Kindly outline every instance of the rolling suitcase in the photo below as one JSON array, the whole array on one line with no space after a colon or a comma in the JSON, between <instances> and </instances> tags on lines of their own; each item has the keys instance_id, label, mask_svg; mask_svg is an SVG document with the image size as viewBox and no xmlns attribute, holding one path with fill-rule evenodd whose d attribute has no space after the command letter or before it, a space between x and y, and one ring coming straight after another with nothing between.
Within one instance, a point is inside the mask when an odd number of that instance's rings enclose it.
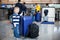
<instances>
[{"instance_id":1,"label":"rolling suitcase","mask_svg":"<svg viewBox=\"0 0 60 40\"><path fill-rule=\"evenodd\" d=\"M23 36L27 36L28 34L29 29L28 31L29 27L29 25L32 24L32 16L23 16L22 19L22 25L23 29L22 27L23 31L22 30L23 33L22 34Z\"/></svg>"}]
</instances>

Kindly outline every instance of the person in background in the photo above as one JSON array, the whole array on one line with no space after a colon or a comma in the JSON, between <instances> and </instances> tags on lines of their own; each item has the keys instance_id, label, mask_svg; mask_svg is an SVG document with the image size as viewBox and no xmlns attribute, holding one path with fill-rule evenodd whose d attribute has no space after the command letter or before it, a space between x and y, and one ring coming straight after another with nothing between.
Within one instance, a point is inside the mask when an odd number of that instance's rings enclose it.
<instances>
[{"instance_id":1,"label":"person in background","mask_svg":"<svg viewBox=\"0 0 60 40\"><path fill-rule=\"evenodd\" d=\"M31 13L34 14L35 12L35 4L33 4L31 9Z\"/></svg>"},{"instance_id":2,"label":"person in background","mask_svg":"<svg viewBox=\"0 0 60 40\"><path fill-rule=\"evenodd\" d=\"M48 9L45 9L44 12L44 16L45 14L44 18L43 16L44 22L48 22L48 11L49 13ZM47 3L46 6L47 7L49 7Z\"/></svg>"},{"instance_id":3,"label":"person in background","mask_svg":"<svg viewBox=\"0 0 60 40\"><path fill-rule=\"evenodd\" d=\"M43 19L44 19L44 22L48 22L48 12L49 12L46 8L44 11L44 15L45 15Z\"/></svg>"},{"instance_id":4,"label":"person in background","mask_svg":"<svg viewBox=\"0 0 60 40\"><path fill-rule=\"evenodd\" d=\"M41 7L40 4L36 4L35 12L36 10L36 12L40 12L41 11Z\"/></svg>"},{"instance_id":5,"label":"person in background","mask_svg":"<svg viewBox=\"0 0 60 40\"><path fill-rule=\"evenodd\" d=\"M24 5L27 3L23 2L22 11L26 13L27 7Z\"/></svg>"},{"instance_id":6,"label":"person in background","mask_svg":"<svg viewBox=\"0 0 60 40\"><path fill-rule=\"evenodd\" d=\"M49 7L49 4L46 4L46 7Z\"/></svg>"},{"instance_id":7,"label":"person in background","mask_svg":"<svg viewBox=\"0 0 60 40\"><path fill-rule=\"evenodd\" d=\"M35 20L35 4L33 4L31 10L31 15L34 22Z\"/></svg>"},{"instance_id":8,"label":"person in background","mask_svg":"<svg viewBox=\"0 0 60 40\"><path fill-rule=\"evenodd\" d=\"M40 4L36 4L35 13L36 13L35 16L35 21L41 21L41 8Z\"/></svg>"}]
</instances>

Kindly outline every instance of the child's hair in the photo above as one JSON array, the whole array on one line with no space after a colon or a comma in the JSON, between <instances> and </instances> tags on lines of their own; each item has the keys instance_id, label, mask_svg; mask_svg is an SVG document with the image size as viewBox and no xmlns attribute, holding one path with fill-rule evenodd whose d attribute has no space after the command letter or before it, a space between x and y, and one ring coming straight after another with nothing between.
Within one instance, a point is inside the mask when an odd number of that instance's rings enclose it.
<instances>
[{"instance_id":1,"label":"child's hair","mask_svg":"<svg viewBox=\"0 0 60 40\"><path fill-rule=\"evenodd\" d=\"M17 6L15 6L14 9L16 8L20 8Z\"/></svg>"}]
</instances>

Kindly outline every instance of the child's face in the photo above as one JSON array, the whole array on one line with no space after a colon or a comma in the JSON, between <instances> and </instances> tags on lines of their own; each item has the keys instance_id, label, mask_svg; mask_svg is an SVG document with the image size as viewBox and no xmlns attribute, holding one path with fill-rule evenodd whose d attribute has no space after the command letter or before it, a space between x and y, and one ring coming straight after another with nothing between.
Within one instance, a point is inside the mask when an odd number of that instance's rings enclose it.
<instances>
[{"instance_id":1,"label":"child's face","mask_svg":"<svg viewBox=\"0 0 60 40\"><path fill-rule=\"evenodd\" d=\"M20 10L19 11L19 7L15 7L14 9L14 13L18 14Z\"/></svg>"}]
</instances>

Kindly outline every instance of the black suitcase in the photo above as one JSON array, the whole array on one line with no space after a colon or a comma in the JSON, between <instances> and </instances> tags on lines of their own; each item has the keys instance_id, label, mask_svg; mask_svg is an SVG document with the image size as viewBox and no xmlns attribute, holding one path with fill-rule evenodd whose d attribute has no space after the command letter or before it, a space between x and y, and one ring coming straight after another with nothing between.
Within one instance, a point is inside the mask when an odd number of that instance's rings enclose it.
<instances>
[{"instance_id":1,"label":"black suitcase","mask_svg":"<svg viewBox=\"0 0 60 40\"><path fill-rule=\"evenodd\" d=\"M39 26L34 23L30 25L29 26L29 32L28 37L33 38L35 38L39 36Z\"/></svg>"}]
</instances>

